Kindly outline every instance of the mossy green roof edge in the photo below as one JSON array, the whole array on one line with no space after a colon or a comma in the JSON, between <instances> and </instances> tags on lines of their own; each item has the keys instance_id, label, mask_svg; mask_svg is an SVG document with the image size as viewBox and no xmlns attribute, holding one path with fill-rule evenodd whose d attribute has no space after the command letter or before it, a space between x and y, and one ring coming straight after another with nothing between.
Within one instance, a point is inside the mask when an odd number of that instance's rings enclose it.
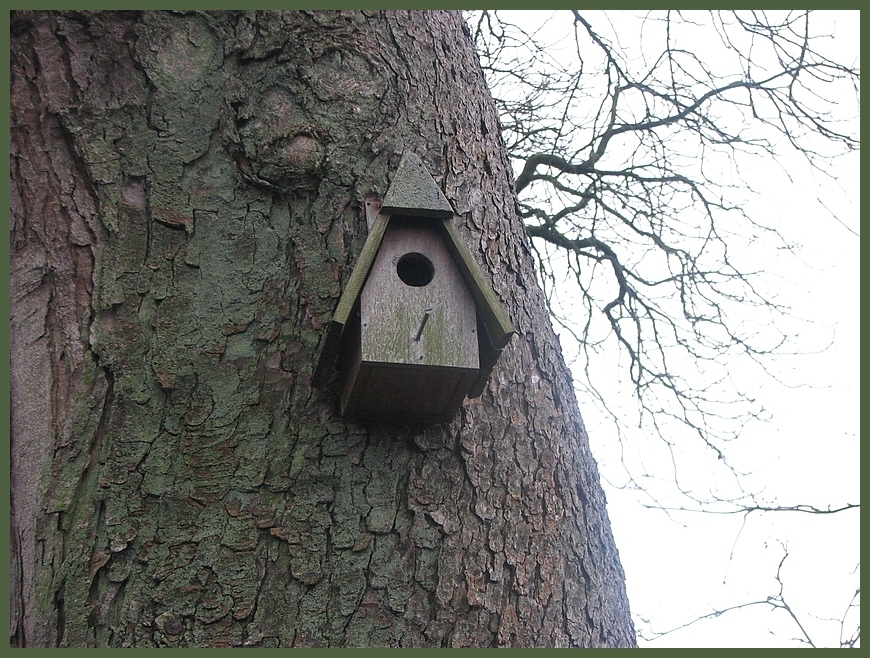
<instances>
[{"instance_id":1,"label":"mossy green roof edge","mask_svg":"<svg viewBox=\"0 0 870 658\"><path fill-rule=\"evenodd\" d=\"M381 212L377 217L365 242L359 258L346 287L341 296L329 326L327 335L312 378L312 386L319 389L324 384L337 353L342 335L373 264L391 216Z\"/></svg>"},{"instance_id":2,"label":"mossy green roof edge","mask_svg":"<svg viewBox=\"0 0 870 658\"><path fill-rule=\"evenodd\" d=\"M456 263L476 303L478 312L485 326L493 347L497 349L503 348L509 341L515 330L503 306L486 280L480 267L459 233L451 218L438 223L448 248Z\"/></svg>"}]
</instances>

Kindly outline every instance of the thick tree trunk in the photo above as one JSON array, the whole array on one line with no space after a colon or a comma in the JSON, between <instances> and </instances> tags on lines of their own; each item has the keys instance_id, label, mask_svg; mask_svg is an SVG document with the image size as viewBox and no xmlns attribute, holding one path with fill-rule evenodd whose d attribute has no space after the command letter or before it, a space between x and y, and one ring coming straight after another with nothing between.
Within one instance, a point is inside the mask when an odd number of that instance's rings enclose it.
<instances>
[{"instance_id":1,"label":"thick tree trunk","mask_svg":"<svg viewBox=\"0 0 870 658\"><path fill-rule=\"evenodd\" d=\"M635 644L622 573L597 475L569 377L552 330L515 203L497 119L460 14L443 12L121 13L13 13L12 17L12 643L21 646L623 646ZM450 425L349 424L336 414L337 384L315 391L309 382L325 328L366 236L364 195L383 194L405 150L421 156L463 221L459 226L518 330L480 398L468 401Z\"/></svg>"}]
</instances>

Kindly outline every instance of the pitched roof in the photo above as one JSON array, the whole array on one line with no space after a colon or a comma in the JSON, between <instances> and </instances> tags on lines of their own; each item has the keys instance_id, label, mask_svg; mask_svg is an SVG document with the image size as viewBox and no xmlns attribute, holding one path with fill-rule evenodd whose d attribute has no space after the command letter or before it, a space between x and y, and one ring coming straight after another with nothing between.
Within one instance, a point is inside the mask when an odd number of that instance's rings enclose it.
<instances>
[{"instance_id":1,"label":"pitched roof","mask_svg":"<svg viewBox=\"0 0 870 658\"><path fill-rule=\"evenodd\" d=\"M381 211L388 214L407 214L417 216L434 217L445 219L452 218L454 214L452 207L425 167L421 159L415 154L409 152L404 154L383 201Z\"/></svg>"}]
</instances>

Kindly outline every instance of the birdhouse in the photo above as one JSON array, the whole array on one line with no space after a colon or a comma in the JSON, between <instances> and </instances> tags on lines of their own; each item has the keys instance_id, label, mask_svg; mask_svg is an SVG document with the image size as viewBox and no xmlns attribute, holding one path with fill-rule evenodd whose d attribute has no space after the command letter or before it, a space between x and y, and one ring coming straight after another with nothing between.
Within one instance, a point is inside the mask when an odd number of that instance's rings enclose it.
<instances>
[{"instance_id":1,"label":"birdhouse","mask_svg":"<svg viewBox=\"0 0 870 658\"><path fill-rule=\"evenodd\" d=\"M402 159L335 312L313 377L313 386L322 388L337 357L341 378L340 407L343 417L362 420L402 420L446 423L455 415L466 396L479 397L498 357L515 330L454 224L454 211L417 155L406 154Z\"/></svg>"}]
</instances>

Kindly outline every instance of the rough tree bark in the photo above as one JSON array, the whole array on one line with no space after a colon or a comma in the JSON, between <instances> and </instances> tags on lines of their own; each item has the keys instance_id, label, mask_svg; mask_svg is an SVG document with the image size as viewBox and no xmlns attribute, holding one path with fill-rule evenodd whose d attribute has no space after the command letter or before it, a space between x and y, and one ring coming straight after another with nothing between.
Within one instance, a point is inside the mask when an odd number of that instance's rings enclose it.
<instances>
[{"instance_id":1,"label":"rough tree bark","mask_svg":"<svg viewBox=\"0 0 870 658\"><path fill-rule=\"evenodd\" d=\"M20 646L622 646L635 644L622 572L572 385L548 318L516 204L498 122L462 18L457 13L301 12L137 13L17 12L11 18L12 392L12 644ZM345 423L336 413L336 386L313 391L309 377L328 321L365 238L364 196L384 192L404 149L420 155L463 220L460 228L518 329L481 398L467 401L453 423L426 427Z\"/></svg>"}]
</instances>

